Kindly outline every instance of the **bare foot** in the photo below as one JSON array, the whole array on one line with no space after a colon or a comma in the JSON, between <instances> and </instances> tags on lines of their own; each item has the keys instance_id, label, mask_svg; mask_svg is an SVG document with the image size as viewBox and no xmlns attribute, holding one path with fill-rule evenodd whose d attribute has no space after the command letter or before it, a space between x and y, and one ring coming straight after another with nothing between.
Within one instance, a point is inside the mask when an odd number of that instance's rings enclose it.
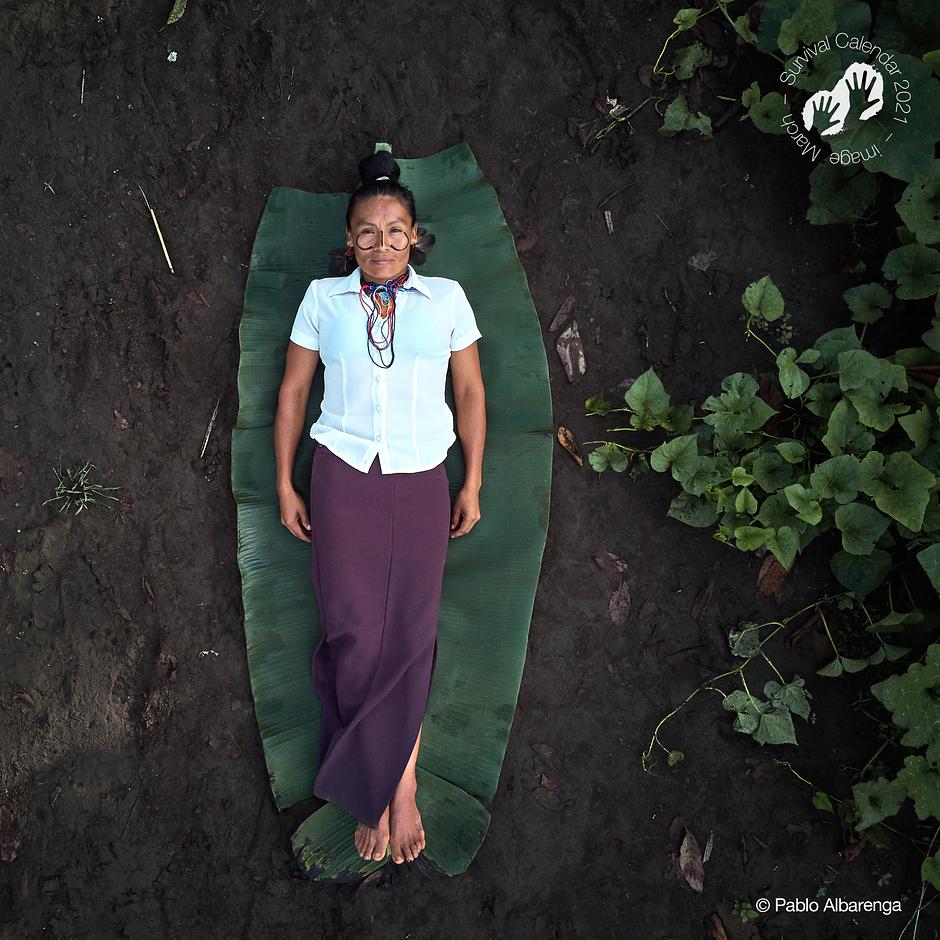
<instances>
[{"instance_id":1,"label":"bare foot","mask_svg":"<svg viewBox=\"0 0 940 940\"><path fill-rule=\"evenodd\" d=\"M389 843L393 862L401 864L406 857L408 861L413 861L425 846L425 835L420 814L415 802L416 784L413 780L410 786L404 783L400 784L390 804L390 818L391 834Z\"/></svg>"},{"instance_id":2,"label":"bare foot","mask_svg":"<svg viewBox=\"0 0 940 940\"><path fill-rule=\"evenodd\" d=\"M370 827L360 823L357 827L354 838L355 845L361 857L366 860L380 861L385 858L390 836L390 816L389 807L386 808L376 827Z\"/></svg>"}]
</instances>

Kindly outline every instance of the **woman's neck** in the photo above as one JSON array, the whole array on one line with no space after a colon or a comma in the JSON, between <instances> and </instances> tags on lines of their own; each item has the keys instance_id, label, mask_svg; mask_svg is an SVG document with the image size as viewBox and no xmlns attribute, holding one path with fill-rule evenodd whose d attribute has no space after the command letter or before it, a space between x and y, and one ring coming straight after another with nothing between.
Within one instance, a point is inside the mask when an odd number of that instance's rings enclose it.
<instances>
[{"instance_id":1,"label":"woman's neck","mask_svg":"<svg viewBox=\"0 0 940 940\"><path fill-rule=\"evenodd\" d=\"M407 268L404 271L397 275L392 276L386 279L380 280L373 280L367 277L364 272L360 269L360 282L374 286L384 286L392 282L398 282L399 286L407 279L409 272Z\"/></svg>"}]
</instances>

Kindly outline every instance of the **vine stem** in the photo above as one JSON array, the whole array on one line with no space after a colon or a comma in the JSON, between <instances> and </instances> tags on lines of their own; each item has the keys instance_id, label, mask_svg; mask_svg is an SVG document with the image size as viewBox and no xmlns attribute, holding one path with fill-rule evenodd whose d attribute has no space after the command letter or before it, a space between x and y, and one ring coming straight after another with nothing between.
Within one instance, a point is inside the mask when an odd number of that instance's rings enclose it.
<instances>
[{"instance_id":1,"label":"vine stem","mask_svg":"<svg viewBox=\"0 0 940 940\"><path fill-rule=\"evenodd\" d=\"M738 36L750 45L755 46L756 44L745 38L738 32L734 22L727 11L727 7L729 0L725 0L725 2L719 2L718 4L726 18ZM784 65L786 64L785 60L781 58L773 51L769 51L765 53L777 60L779 64ZM748 31L750 32L749 26Z\"/></svg>"},{"instance_id":2,"label":"vine stem","mask_svg":"<svg viewBox=\"0 0 940 940\"><path fill-rule=\"evenodd\" d=\"M756 332L751 329L750 322L746 323L746 335L751 336L755 339L762 345L763 345L768 352L774 359L776 361L778 355Z\"/></svg>"},{"instance_id":3,"label":"vine stem","mask_svg":"<svg viewBox=\"0 0 940 940\"><path fill-rule=\"evenodd\" d=\"M601 130L591 135L587 143L592 143L600 140L611 132L621 123L626 122L642 108L652 101L662 101L663 97L649 96L630 111L626 113L615 116L609 124Z\"/></svg>"},{"instance_id":4,"label":"vine stem","mask_svg":"<svg viewBox=\"0 0 940 940\"><path fill-rule=\"evenodd\" d=\"M822 610L820 610L819 614L826 633L835 653L835 656L841 660L841 656L835 643Z\"/></svg>"},{"instance_id":5,"label":"vine stem","mask_svg":"<svg viewBox=\"0 0 940 940\"><path fill-rule=\"evenodd\" d=\"M827 792L804 777L792 767L789 761L774 757L772 760L777 764L786 768L803 783L815 790L826 794L828 798L844 806L846 805L846 801L842 800ZM883 821L875 824L891 832L914 845L922 847L926 845L926 842L911 837L887 825ZM932 849L933 841L928 848L928 855Z\"/></svg>"},{"instance_id":6,"label":"vine stem","mask_svg":"<svg viewBox=\"0 0 940 940\"><path fill-rule=\"evenodd\" d=\"M613 446L623 450L635 453L651 453L654 448L636 448L623 444L617 442L601 440L589 440L581 442L582 445L591 444L600 444Z\"/></svg>"},{"instance_id":7,"label":"vine stem","mask_svg":"<svg viewBox=\"0 0 940 940\"><path fill-rule=\"evenodd\" d=\"M729 694L712 683L738 674L753 704L753 697L747 689L743 671L758 654L766 658L762 648L792 621L807 611L815 609L839 595L827 595L805 606L782 621L769 621L760 625L764 627L775 626L776 628L762 640L755 652L739 665L713 677L692 691L682 702L661 718L654 729L648 746L641 756L643 768L649 773L648 764L656 744L668 754L669 750L659 739L659 732L663 725L675 715L701 691L708 690L720 693L723 699ZM774 669L781 681L786 682L778 671Z\"/></svg>"},{"instance_id":8,"label":"vine stem","mask_svg":"<svg viewBox=\"0 0 940 940\"><path fill-rule=\"evenodd\" d=\"M760 654L777 676L781 683L785 685L786 684L786 680L766 654L765 655L761 649Z\"/></svg>"},{"instance_id":9,"label":"vine stem","mask_svg":"<svg viewBox=\"0 0 940 940\"><path fill-rule=\"evenodd\" d=\"M664 72L659 70L658 66L670 42L682 32L688 31L678 26L666 39L662 48L652 68L652 74L668 76L674 73L674 69L670 72ZM696 22L720 8L721 4L717 2L714 7L702 13L696 18Z\"/></svg>"},{"instance_id":10,"label":"vine stem","mask_svg":"<svg viewBox=\"0 0 940 940\"><path fill-rule=\"evenodd\" d=\"M913 919L914 923L913 937L916 938L917 931L919 924L919 918L920 912L923 907L923 899L926 888L926 882L922 879L920 899L916 911L905 925L899 937L899 940L907 932L907 927ZM933 849L934 844L938 834L940 834L940 826L938 826L931 841L927 854L929 856Z\"/></svg>"},{"instance_id":11,"label":"vine stem","mask_svg":"<svg viewBox=\"0 0 940 940\"><path fill-rule=\"evenodd\" d=\"M873 763L889 743L889 741L885 740L864 766L859 773L859 781L863 780L866 772Z\"/></svg>"}]
</instances>

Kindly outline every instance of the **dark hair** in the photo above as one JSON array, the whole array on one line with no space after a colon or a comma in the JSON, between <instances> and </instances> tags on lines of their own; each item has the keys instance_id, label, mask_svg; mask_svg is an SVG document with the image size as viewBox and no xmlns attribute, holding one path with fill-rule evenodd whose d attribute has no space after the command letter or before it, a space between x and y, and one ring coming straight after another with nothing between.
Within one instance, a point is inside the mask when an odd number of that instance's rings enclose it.
<instances>
[{"instance_id":1,"label":"dark hair","mask_svg":"<svg viewBox=\"0 0 940 940\"><path fill-rule=\"evenodd\" d=\"M403 203L411 216L411 223L416 224L417 218L414 197L411 190L399 182L400 168L388 150L380 150L360 160L358 167L361 183L351 196L346 213L346 229L350 230L353 212L356 205L363 200L377 196L392 196ZM389 179L377 179L386 175Z\"/></svg>"},{"instance_id":2,"label":"dark hair","mask_svg":"<svg viewBox=\"0 0 940 940\"><path fill-rule=\"evenodd\" d=\"M351 195L346 212L346 230L350 230L353 211L360 201L376 196L392 196L403 203L411 217L413 226L417 221L414 196L411 190L399 182L400 168L388 150L380 150L360 160L358 167L361 183ZM346 246L329 251L329 271L332 276L343 276L349 274L357 265ZM435 236L421 226L417 226L418 241L410 250L409 262L416 266L425 263L428 252L435 242ZM386 175L389 179L377 179Z\"/></svg>"}]
</instances>

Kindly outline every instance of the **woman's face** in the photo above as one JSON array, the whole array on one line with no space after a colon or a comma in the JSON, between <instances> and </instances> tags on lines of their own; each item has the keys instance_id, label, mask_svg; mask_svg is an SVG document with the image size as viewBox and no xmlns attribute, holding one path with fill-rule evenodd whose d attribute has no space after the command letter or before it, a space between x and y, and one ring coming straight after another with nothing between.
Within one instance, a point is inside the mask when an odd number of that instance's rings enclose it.
<instances>
[{"instance_id":1,"label":"woman's face","mask_svg":"<svg viewBox=\"0 0 940 940\"><path fill-rule=\"evenodd\" d=\"M357 264L367 279L383 282L400 275L407 269L410 255L410 247L418 241L417 225L410 223L409 212L400 200L391 196L375 196L358 203L353 213L351 230L347 231L347 246L353 247Z\"/></svg>"}]
</instances>

